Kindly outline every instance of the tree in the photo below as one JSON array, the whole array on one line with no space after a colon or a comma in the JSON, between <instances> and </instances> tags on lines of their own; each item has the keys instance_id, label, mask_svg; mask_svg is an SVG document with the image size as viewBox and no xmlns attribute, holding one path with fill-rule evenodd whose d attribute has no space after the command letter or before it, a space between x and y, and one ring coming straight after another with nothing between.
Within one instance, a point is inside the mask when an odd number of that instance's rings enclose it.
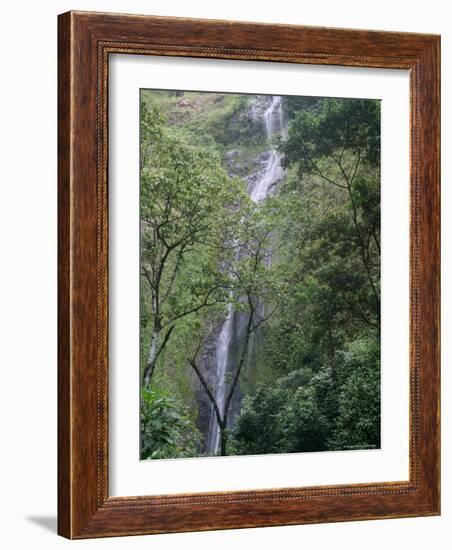
<instances>
[{"instance_id":1,"label":"tree","mask_svg":"<svg viewBox=\"0 0 452 550\"><path fill-rule=\"evenodd\" d=\"M238 454L258 454L282 452L304 452L364 448L380 448L380 364L378 343L373 339L361 339L350 343L339 354L335 374L331 367L327 366L311 377L306 378L306 373L293 371L291 375L279 379L271 386L261 386L254 395L246 397L232 435L234 448Z\"/></svg>"},{"instance_id":2,"label":"tree","mask_svg":"<svg viewBox=\"0 0 452 550\"><path fill-rule=\"evenodd\" d=\"M227 455L228 420L231 402L239 381L240 376L248 354L251 337L270 319L277 309L284 287L280 278L271 267L272 245L272 234L274 230L273 206L271 202L257 204L245 199L240 206L240 224L232 228L234 232L229 236L230 247L235 252L222 260L222 270L228 281L228 285L231 290L230 297L234 309L242 312L245 316L246 321L237 364L228 385L226 396L222 410L206 380L198 360L198 355L205 342L200 342L193 355L187 359L200 381L212 405L220 432L220 455Z\"/></svg>"},{"instance_id":3,"label":"tree","mask_svg":"<svg viewBox=\"0 0 452 550\"><path fill-rule=\"evenodd\" d=\"M280 379L271 386L261 386L253 396L247 396L233 433L233 444L239 454L251 454L303 452L323 451L328 449L328 441L332 433L334 423L335 405L334 386L332 382L330 369L326 369L313 376L308 383L293 386L293 379L287 378Z\"/></svg>"},{"instance_id":4,"label":"tree","mask_svg":"<svg viewBox=\"0 0 452 550\"><path fill-rule=\"evenodd\" d=\"M334 430L329 446L337 449L380 447L380 350L377 340L369 338L363 338L350 343L338 356L340 382L338 394L338 408Z\"/></svg>"},{"instance_id":5,"label":"tree","mask_svg":"<svg viewBox=\"0 0 452 550\"><path fill-rule=\"evenodd\" d=\"M305 110L295 116L289 127L289 138L279 146L284 154L284 162L286 166L296 165L301 179L310 175L345 192L349 200L351 219L354 229L354 237L366 275L366 279L372 295L373 311L379 325L380 319L379 265L380 244L379 237L379 169L380 147L380 103L376 101L354 99L344 100L330 100L323 100L321 112Z\"/></svg>"},{"instance_id":6,"label":"tree","mask_svg":"<svg viewBox=\"0 0 452 550\"><path fill-rule=\"evenodd\" d=\"M187 316L225 300L227 291L218 275L217 263L217 251L221 244L223 226L233 223L229 219L235 210L231 206L244 191L243 184L238 180L229 178L222 168L217 157L207 152L191 148L166 135L161 126L163 120L156 109L150 109L142 101L141 111L141 275L150 292L151 326L151 335L147 362L143 374L143 385L149 385L157 362L179 321ZM191 279L180 277L188 255L197 255L199 268L191 270ZM188 279L190 288L186 288Z\"/></svg>"},{"instance_id":7,"label":"tree","mask_svg":"<svg viewBox=\"0 0 452 550\"><path fill-rule=\"evenodd\" d=\"M232 434L232 444L237 454L258 454L279 453L284 443L284 435L280 418L281 414L285 411L292 392L278 385L272 387L265 386L258 388L254 395L245 397L242 403L242 407Z\"/></svg>"}]
</instances>

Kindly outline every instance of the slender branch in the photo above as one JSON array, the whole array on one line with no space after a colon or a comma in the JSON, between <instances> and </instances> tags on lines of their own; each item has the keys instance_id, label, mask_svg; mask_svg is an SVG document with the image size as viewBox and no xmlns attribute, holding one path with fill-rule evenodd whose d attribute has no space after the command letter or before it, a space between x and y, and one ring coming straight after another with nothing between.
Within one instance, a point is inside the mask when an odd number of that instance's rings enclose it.
<instances>
[{"instance_id":1,"label":"slender branch","mask_svg":"<svg viewBox=\"0 0 452 550\"><path fill-rule=\"evenodd\" d=\"M175 266L169 282L165 293L162 299L162 304L166 302L173 289L176 277L179 270L183 255L186 251L186 247L189 246L187 242L178 252Z\"/></svg>"},{"instance_id":2,"label":"slender branch","mask_svg":"<svg viewBox=\"0 0 452 550\"><path fill-rule=\"evenodd\" d=\"M143 373L143 384L148 385L151 379L159 357L168 342L174 328L173 324L166 333L163 341L157 350L152 360L149 360ZM157 339L158 339L158 334L156 335Z\"/></svg>"},{"instance_id":3,"label":"slender branch","mask_svg":"<svg viewBox=\"0 0 452 550\"><path fill-rule=\"evenodd\" d=\"M329 157L336 163L340 170L346 182L348 183L349 180L347 175L342 165L341 160L339 160L332 154L330 154ZM341 159L342 159L342 154L340 158Z\"/></svg>"},{"instance_id":4,"label":"slender branch","mask_svg":"<svg viewBox=\"0 0 452 550\"><path fill-rule=\"evenodd\" d=\"M311 165L313 166L318 176L335 186L343 189L347 189L347 187L338 183L324 175L313 160L314 159L310 158Z\"/></svg>"},{"instance_id":5,"label":"slender branch","mask_svg":"<svg viewBox=\"0 0 452 550\"><path fill-rule=\"evenodd\" d=\"M252 324L254 325L250 328L252 332L256 330L272 316L280 305L279 302L278 302L273 309L268 315L261 318L258 323Z\"/></svg>"},{"instance_id":6,"label":"slender branch","mask_svg":"<svg viewBox=\"0 0 452 550\"><path fill-rule=\"evenodd\" d=\"M241 372L248 350L248 346L252 330L253 318L255 309L249 296L248 295L248 300L250 307L250 311L246 329L246 335L244 345L243 345L238 365L226 399L224 407L224 417L223 419L226 426L227 420L230 404L238 382Z\"/></svg>"},{"instance_id":7,"label":"slender branch","mask_svg":"<svg viewBox=\"0 0 452 550\"><path fill-rule=\"evenodd\" d=\"M380 305L380 297L375 286L368 262L365 255L365 244L359 227L357 209L351 186L348 186L348 191L352 207L352 215L356 233L359 241L360 246L359 247L362 260L364 266L367 274L368 281L371 287L372 293L373 293L379 321L380 321L380 313L379 309Z\"/></svg>"},{"instance_id":8,"label":"slender branch","mask_svg":"<svg viewBox=\"0 0 452 550\"><path fill-rule=\"evenodd\" d=\"M163 327L169 326L177 320L190 314L196 312L205 307L209 307L225 301L223 300L216 300L209 303L209 298L212 293L216 290L220 288L225 288L221 285L217 285L211 288L207 293L202 303L196 306L177 315L165 323Z\"/></svg>"},{"instance_id":9,"label":"slender branch","mask_svg":"<svg viewBox=\"0 0 452 550\"><path fill-rule=\"evenodd\" d=\"M196 235L209 228L209 225L205 225L205 226L198 228L193 229L187 233L179 239L173 243L171 244L166 244L167 247L171 250L175 249L176 248L185 242L189 243L192 238Z\"/></svg>"},{"instance_id":10,"label":"slender branch","mask_svg":"<svg viewBox=\"0 0 452 550\"><path fill-rule=\"evenodd\" d=\"M350 187L351 186L357 173L358 167L362 158L361 152L359 151L358 150L356 163L352 174L349 179L350 183Z\"/></svg>"},{"instance_id":11,"label":"slender branch","mask_svg":"<svg viewBox=\"0 0 452 550\"><path fill-rule=\"evenodd\" d=\"M223 420L220 412L215 398L199 368L194 359L187 359L188 362L193 369L197 375L211 403L214 409L216 416L218 424L220 428L224 428Z\"/></svg>"},{"instance_id":12,"label":"slender branch","mask_svg":"<svg viewBox=\"0 0 452 550\"><path fill-rule=\"evenodd\" d=\"M372 226L372 232L374 239L374 241L378 249L379 254L381 254L380 243L380 242L376 233L376 228L374 223Z\"/></svg>"},{"instance_id":13,"label":"slender branch","mask_svg":"<svg viewBox=\"0 0 452 550\"><path fill-rule=\"evenodd\" d=\"M168 342L174 328L175 328L173 324L172 326L170 326L165 335L162 343L159 347L156 353L155 357L154 364L156 363L158 358Z\"/></svg>"},{"instance_id":14,"label":"slender branch","mask_svg":"<svg viewBox=\"0 0 452 550\"><path fill-rule=\"evenodd\" d=\"M145 277L149 284L152 290L153 288L154 290L154 285L148 271L147 270L143 264L142 267L142 273Z\"/></svg>"}]
</instances>

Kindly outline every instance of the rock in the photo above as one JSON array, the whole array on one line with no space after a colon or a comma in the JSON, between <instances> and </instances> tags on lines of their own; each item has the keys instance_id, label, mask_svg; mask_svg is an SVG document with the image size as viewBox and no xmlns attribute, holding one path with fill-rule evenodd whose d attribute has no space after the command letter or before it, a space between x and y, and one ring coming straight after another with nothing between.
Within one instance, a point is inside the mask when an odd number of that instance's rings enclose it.
<instances>
[{"instance_id":1,"label":"rock","mask_svg":"<svg viewBox=\"0 0 452 550\"><path fill-rule=\"evenodd\" d=\"M263 115L269 106L272 100L272 96L259 95L254 97L250 105L249 112L249 116L255 121L262 122Z\"/></svg>"},{"instance_id":2,"label":"rock","mask_svg":"<svg viewBox=\"0 0 452 550\"><path fill-rule=\"evenodd\" d=\"M235 150L226 151L224 157L226 162L231 161L236 161L241 154L241 151L237 149L233 149Z\"/></svg>"},{"instance_id":3,"label":"rock","mask_svg":"<svg viewBox=\"0 0 452 550\"><path fill-rule=\"evenodd\" d=\"M256 156L253 161L255 166L258 167L266 164L271 154L271 151L263 151Z\"/></svg>"},{"instance_id":4,"label":"rock","mask_svg":"<svg viewBox=\"0 0 452 550\"><path fill-rule=\"evenodd\" d=\"M233 149L225 152L224 157L224 161L225 167L227 172L230 177L236 176L240 176L244 175L244 169L243 165L239 162L242 152L238 149Z\"/></svg>"}]
</instances>

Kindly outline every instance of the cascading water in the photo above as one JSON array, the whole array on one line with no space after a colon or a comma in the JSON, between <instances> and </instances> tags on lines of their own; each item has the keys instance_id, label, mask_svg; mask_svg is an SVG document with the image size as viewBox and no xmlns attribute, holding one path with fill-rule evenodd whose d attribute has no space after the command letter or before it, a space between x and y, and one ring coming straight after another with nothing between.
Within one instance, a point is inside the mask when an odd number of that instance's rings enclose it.
<instances>
[{"instance_id":1,"label":"cascading water","mask_svg":"<svg viewBox=\"0 0 452 550\"><path fill-rule=\"evenodd\" d=\"M217 383L215 391L215 397L218 408L222 414L224 408L226 393L226 378L228 363L228 358L233 326L233 320L232 303L229 303L227 309L227 315L224 321L220 332L218 338L216 346L217 362ZM220 432L215 413L212 406L212 412L209 425L209 429L207 443L207 447L210 451L209 454L213 454L218 451L220 444Z\"/></svg>"},{"instance_id":2,"label":"cascading water","mask_svg":"<svg viewBox=\"0 0 452 550\"><path fill-rule=\"evenodd\" d=\"M265 199L271 192L275 183L281 179L284 173L281 163L282 156L272 147L272 138L277 135L285 135L283 120L281 96L260 96L266 103L266 108L263 112L262 117L268 143L271 147L266 158L264 168L260 170L256 179L249 189L250 198L255 202L259 202ZM227 314L220 331L215 345L216 353L216 383L214 391L214 396L221 414L223 414L228 387L227 380L227 375L230 370L229 359L235 320L239 317L232 311L232 304L228 304ZM212 406L208 428L206 436L205 451L207 455L214 455L218 453L220 446L220 431L213 406Z\"/></svg>"},{"instance_id":3,"label":"cascading water","mask_svg":"<svg viewBox=\"0 0 452 550\"><path fill-rule=\"evenodd\" d=\"M273 148L269 151L269 155L262 177L258 178L250 193L251 199L255 202L259 202L267 197L272 187L283 175L283 169L281 165L281 155ZM267 139L270 145L272 139L275 135L279 135L283 133L283 121L281 100L281 96L272 96L271 102L269 106L265 111L263 115L263 121L265 126Z\"/></svg>"}]
</instances>

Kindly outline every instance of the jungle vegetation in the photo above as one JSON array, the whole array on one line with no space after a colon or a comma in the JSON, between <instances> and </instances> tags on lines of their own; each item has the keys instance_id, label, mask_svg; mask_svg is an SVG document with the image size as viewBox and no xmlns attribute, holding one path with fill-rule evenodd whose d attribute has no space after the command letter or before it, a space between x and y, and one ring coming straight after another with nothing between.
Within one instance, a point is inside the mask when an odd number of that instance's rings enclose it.
<instances>
[{"instance_id":1,"label":"jungle vegetation","mask_svg":"<svg viewBox=\"0 0 452 550\"><path fill-rule=\"evenodd\" d=\"M193 457L207 455L206 440L209 423L217 423L219 439L218 455L284 453L380 447L380 103L376 100L285 97L280 101L286 132L268 143L261 121L252 111L260 97L234 94L142 90L141 95L141 243L141 307L141 459ZM277 152L285 172L268 197L258 203L250 199L249 186L254 174L261 170L269 145ZM239 330L231 340L233 364L223 375L224 396L221 402L216 394L212 369L222 325L233 315Z\"/></svg>"}]
</instances>

